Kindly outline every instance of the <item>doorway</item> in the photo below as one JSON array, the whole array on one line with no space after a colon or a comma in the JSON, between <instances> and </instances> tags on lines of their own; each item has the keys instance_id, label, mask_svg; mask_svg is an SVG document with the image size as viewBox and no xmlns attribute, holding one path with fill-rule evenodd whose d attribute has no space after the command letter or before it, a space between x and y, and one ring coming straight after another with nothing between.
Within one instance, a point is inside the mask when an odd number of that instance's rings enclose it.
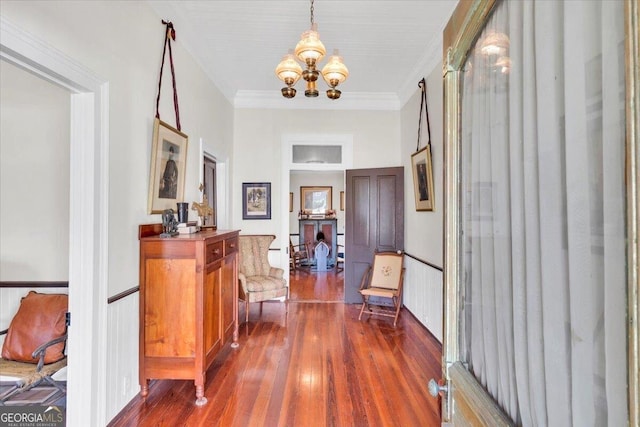
<instances>
[{"instance_id":1,"label":"doorway","mask_svg":"<svg viewBox=\"0 0 640 427\"><path fill-rule=\"evenodd\" d=\"M298 214L300 210L300 183L293 189L291 182L296 180L299 174L303 180L311 179L306 185L317 185L317 179L328 179L331 175L336 184L329 184L332 188L331 203L332 209L336 210L336 214L344 216L344 211L340 211L340 191L344 191L344 171L352 166L352 135L348 134L329 135L307 134L283 135L282 144L281 209L282 215L280 244L281 266L285 271L285 278L289 278L289 286L294 281L301 279L304 272L289 274L289 236L292 235L292 243L297 244L293 237L299 238ZM316 157L306 160L301 156L301 152L317 155L319 151L313 151L319 147L326 147L331 154L328 158L321 160ZM341 272L334 277L327 272L323 272L327 277L326 286L336 287L335 280L340 281L345 273ZM343 220L337 230L338 243L344 244L344 225ZM325 293L321 292L322 298L339 298L335 295L329 296ZM317 280L306 276L305 281L313 281ZM331 274L335 275L335 267Z\"/></svg>"},{"instance_id":2,"label":"doorway","mask_svg":"<svg viewBox=\"0 0 640 427\"><path fill-rule=\"evenodd\" d=\"M12 63L68 90L71 94L70 171L70 193L74 196L70 201L69 223L75 225L69 229L69 309L72 314L72 322L69 328L68 354L70 358L81 351L92 356L75 358L68 371L67 406L67 419L83 420L92 425L104 425L105 411L104 399L106 380L106 331L108 204L108 162L109 84L78 63L70 59L53 47L34 37L2 18L0 29L0 51L2 59Z\"/></svg>"},{"instance_id":3,"label":"doorway","mask_svg":"<svg viewBox=\"0 0 640 427\"><path fill-rule=\"evenodd\" d=\"M212 158L204 154L203 159L203 187L202 191L208 203L208 205L212 207L213 211L211 214L203 218L203 225L217 227L216 214L217 210L216 189L216 161Z\"/></svg>"},{"instance_id":4,"label":"doorway","mask_svg":"<svg viewBox=\"0 0 640 427\"><path fill-rule=\"evenodd\" d=\"M289 238L294 246L295 250L306 250L305 242L311 251L315 245L317 232L322 231L325 235L325 239L330 249L327 259L327 271L319 271L310 265L310 260L303 261L301 267L290 271L290 301L339 302L344 301L344 275L337 273L336 262L337 251L344 249L345 211L340 209L340 196L344 189L344 171L319 171L291 170L290 175L290 189L291 208L289 214ZM314 220L300 219L300 212L305 208L303 193L307 194L313 189L317 189L327 196L327 203L323 209L335 212L335 218ZM313 261L313 252L307 256Z\"/></svg>"}]
</instances>

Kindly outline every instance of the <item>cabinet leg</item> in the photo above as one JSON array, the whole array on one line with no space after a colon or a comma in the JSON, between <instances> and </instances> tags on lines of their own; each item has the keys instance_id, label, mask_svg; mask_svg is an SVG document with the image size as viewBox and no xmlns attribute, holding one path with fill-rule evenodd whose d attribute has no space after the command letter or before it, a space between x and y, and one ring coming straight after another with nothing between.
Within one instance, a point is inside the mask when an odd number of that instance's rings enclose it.
<instances>
[{"instance_id":1,"label":"cabinet leg","mask_svg":"<svg viewBox=\"0 0 640 427\"><path fill-rule=\"evenodd\" d=\"M204 397L204 386L202 385L196 385L196 400L195 402L196 406L202 406L206 404L208 399Z\"/></svg>"},{"instance_id":2,"label":"cabinet leg","mask_svg":"<svg viewBox=\"0 0 640 427\"><path fill-rule=\"evenodd\" d=\"M141 384L141 389L140 394L143 398L147 396L149 391L149 382L148 380L144 380Z\"/></svg>"}]
</instances>

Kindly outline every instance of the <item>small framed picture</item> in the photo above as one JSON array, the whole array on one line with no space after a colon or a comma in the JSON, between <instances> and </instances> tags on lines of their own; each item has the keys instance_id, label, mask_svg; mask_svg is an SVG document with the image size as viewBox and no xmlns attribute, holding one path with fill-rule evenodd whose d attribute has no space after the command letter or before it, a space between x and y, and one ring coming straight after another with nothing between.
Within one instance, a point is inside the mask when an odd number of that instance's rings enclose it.
<instances>
[{"instance_id":1,"label":"small framed picture","mask_svg":"<svg viewBox=\"0 0 640 427\"><path fill-rule=\"evenodd\" d=\"M293 192L290 192L289 199L289 212L293 212L293 199L294 195Z\"/></svg>"},{"instance_id":2,"label":"small framed picture","mask_svg":"<svg viewBox=\"0 0 640 427\"><path fill-rule=\"evenodd\" d=\"M271 219L271 183L242 183L243 211L243 219L247 220L256 219Z\"/></svg>"},{"instance_id":3,"label":"small framed picture","mask_svg":"<svg viewBox=\"0 0 640 427\"><path fill-rule=\"evenodd\" d=\"M345 210L345 193L344 191L340 191L340 210L343 211Z\"/></svg>"},{"instance_id":4,"label":"small framed picture","mask_svg":"<svg viewBox=\"0 0 640 427\"><path fill-rule=\"evenodd\" d=\"M412 172L413 176L416 211L433 211L435 206L434 199L433 173L430 144L411 155L412 165Z\"/></svg>"},{"instance_id":5,"label":"small framed picture","mask_svg":"<svg viewBox=\"0 0 640 427\"><path fill-rule=\"evenodd\" d=\"M148 198L148 214L162 213L167 209L177 210L177 202L183 202L188 142L187 135L156 118L154 124L151 159L150 178Z\"/></svg>"}]
</instances>

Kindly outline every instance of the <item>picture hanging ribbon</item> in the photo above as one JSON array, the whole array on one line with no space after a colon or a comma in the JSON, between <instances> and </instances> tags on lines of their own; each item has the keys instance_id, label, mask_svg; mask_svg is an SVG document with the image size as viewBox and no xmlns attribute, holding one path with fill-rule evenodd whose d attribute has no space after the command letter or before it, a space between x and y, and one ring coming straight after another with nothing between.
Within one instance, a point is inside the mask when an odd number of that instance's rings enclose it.
<instances>
[{"instance_id":1,"label":"picture hanging ribbon","mask_svg":"<svg viewBox=\"0 0 640 427\"><path fill-rule=\"evenodd\" d=\"M179 132L181 130L181 126L180 122L178 101L174 65L172 55L171 40L175 40L175 30L171 21L162 21L166 28L163 49L162 59L158 85L158 91L156 105L156 118L160 120L159 108L162 80L163 69L165 60L166 51L168 45L170 66L172 77L173 95L176 120L176 127Z\"/></svg>"},{"instance_id":2,"label":"picture hanging ribbon","mask_svg":"<svg viewBox=\"0 0 640 427\"><path fill-rule=\"evenodd\" d=\"M417 146L416 151L420 151L420 144L422 128L422 115L423 109L425 112L426 120L428 136L428 140L427 144L429 147L430 152L431 150L430 141L430 128L428 112L428 107L426 97L426 83L425 78L422 78L418 84L418 85L421 90L421 103L419 115L419 122L417 142Z\"/></svg>"},{"instance_id":3,"label":"picture hanging ribbon","mask_svg":"<svg viewBox=\"0 0 640 427\"><path fill-rule=\"evenodd\" d=\"M426 82L424 78L417 84L421 90L421 103L419 117L417 144L416 152L411 155L411 161L414 184L414 191L416 207L416 211L433 211L435 207L434 199L435 200L433 175L432 154L431 149L430 128L427 103L426 94ZM424 148L420 149L420 143L422 131L422 113L424 109L427 127L428 139L427 145Z\"/></svg>"}]
</instances>

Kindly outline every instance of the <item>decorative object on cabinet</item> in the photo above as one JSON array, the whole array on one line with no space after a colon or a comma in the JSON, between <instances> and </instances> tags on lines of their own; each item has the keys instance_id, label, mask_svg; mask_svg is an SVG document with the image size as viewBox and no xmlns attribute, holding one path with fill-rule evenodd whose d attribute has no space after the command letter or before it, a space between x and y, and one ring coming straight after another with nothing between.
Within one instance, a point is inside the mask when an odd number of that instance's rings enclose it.
<instances>
[{"instance_id":1,"label":"decorative object on cabinet","mask_svg":"<svg viewBox=\"0 0 640 427\"><path fill-rule=\"evenodd\" d=\"M345 210L345 193L344 191L340 191L340 210L343 211Z\"/></svg>"},{"instance_id":2,"label":"decorative object on cabinet","mask_svg":"<svg viewBox=\"0 0 640 427\"><path fill-rule=\"evenodd\" d=\"M433 211L435 206L434 199L434 193L430 131L428 112L426 97L426 82L424 78L417 84L420 87L422 94L419 118L417 145L416 151L411 157L413 179L416 211ZM424 110L427 124L428 140L427 145L422 149L420 149L420 144L422 128L422 111Z\"/></svg>"},{"instance_id":3,"label":"decorative object on cabinet","mask_svg":"<svg viewBox=\"0 0 640 427\"><path fill-rule=\"evenodd\" d=\"M363 302L359 317L360 321L366 307L369 315L380 315L394 318L393 326L396 326L399 313L402 303L403 281L405 270L403 266L403 261L404 257L401 251L396 252L382 252L374 254L373 266L369 266L363 275L359 291L363 298ZM380 298L385 298L390 299L393 305L391 310ZM374 311L371 309L371 305L377 305L381 309ZM371 301L370 297L379 298Z\"/></svg>"},{"instance_id":4,"label":"decorative object on cabinet","mask_svg":"<svg viewBox=\"0 0 640 427\"><path fill-rule=\"evenodd\" d=\"M172 237L178 234L177 227L179 222L175 218L174 213L172 209L167 209L163 211L162 218L163 233L159 236L164 238L168 237Z\"/></svg>"},{"instance_id":5,"label":"decorative object on cabinet","mask_svg":"<svg viewBox=\"0 0 640 427\"><path fill-rule=\"evenodd\" d=\"M163 20L164 30L163 51L158 83L158 88L152 145L149 192L148 199L148 214L160 213L174 206L183 200L188 142L188 136L181 132L177 91L171 45L171 40L175 40L175 30L172 23ZM169 53L169 58L171 66L174 106L176 121L175 128L160 120L159 110L162 76L167 46Z\"/></svg>"},{"instance_id":6,"label":"decorative object on cabinet","mask_svg":"<svg viewBox=\"0 0 640 427\"><path fill-rule=\"evenodd\" d=\"M200 219L200 224L204 224L204 218L210 215L213 215L213 208L209 204L207 195L203 193L203 200L201 203L194 201L192 204L191 209L197 211L198 216Z\"/></svg>"},{"instance_id":7,"label":"decorative object on cabinet","mask_svg":"<svg viewBox=\"0 0 640 427\"><path fill-rule=\"evenodd\" d=\"M283 269L270 266L268 258L269 248L276 236L270 235L239 235L239 261L238 268L239 290L239 298L245 302L245 321L248 322L249 316L249 302L261 302L280 297L288 297L288 290Z\"/></svg>"},{"instance_id":8,"label":"decorative object on cabinet","mask_svg":"<svg viewBox=\"0 0 640 427\"><path fill-rule=\"evenodd\" d=\"M243 183L242 186L243 219L271 219L271 183Z\"/></svg>"},{"instance_id":9,"label":"decorative object on cabinet","mask_svg":"<svg viewBox=\"0 0 640 427\"><path fill-rule=\"evenodd\" d=\"M307 215L312 214L325 214L332 209L332 186L317 186L313 187L309 186L300 186L301 209L302 213Z\"/></svg>"},{"instance_id":10,"label":"decorative object on cabinet","mask_svg":"<svg viewBox=\"0 0 640 427\"><path fill-rule=\"evenodd\" d=\"M238 333L238 231L217 231L209 230L191 234L183 234L171 239L162 239L154 233L160 228L157 224L139 226L140 246L140 306L139 379L142 398L148 395L150 379L194 379L197 406L204 405L207 399L203 396L207 370L223 346L232 339L231 347L237 347Z\"/></svg>"}]
</instances>

